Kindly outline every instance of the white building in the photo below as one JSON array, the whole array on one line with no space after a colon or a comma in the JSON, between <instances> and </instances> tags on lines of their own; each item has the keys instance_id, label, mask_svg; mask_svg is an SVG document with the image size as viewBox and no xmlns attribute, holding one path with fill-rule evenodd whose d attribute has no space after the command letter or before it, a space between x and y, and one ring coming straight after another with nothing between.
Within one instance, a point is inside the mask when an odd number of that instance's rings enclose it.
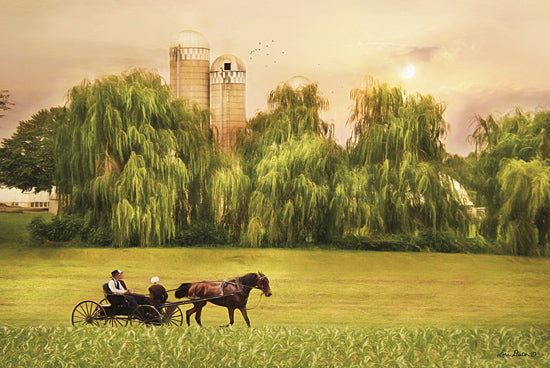
<instances>
[{"instance_id":1,"label":"white building","mask_svg":"<svg viewBox=\"0 0 550 368\"><path fill-rule=\"evenodd\" d=\"M32 191L27 191L23 192L19 189L13 188L0 187L0 207L7 209L41 210L56 214L57 212L57 198L54 187L52 193L44 192L35 193Z\"/></svg>"}]
</instances>

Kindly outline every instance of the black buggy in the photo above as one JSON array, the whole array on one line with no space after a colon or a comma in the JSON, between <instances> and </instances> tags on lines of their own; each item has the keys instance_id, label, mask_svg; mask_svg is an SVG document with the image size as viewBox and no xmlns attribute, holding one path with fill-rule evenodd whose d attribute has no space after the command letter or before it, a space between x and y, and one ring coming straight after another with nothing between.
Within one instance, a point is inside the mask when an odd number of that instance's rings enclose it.
<instances>
[{"instance_id":1,"label":"black buggy","mask_svg":"<svg viewBox=\"0 0 550 368\"><path fill-rule=\"evenodd\" d=\"M131 310L128 302L124 296L112 294L109 290L106 281L103 285L103 290L105 297L99 303L94 301L88 300L80 302L73 310L72 315L72 326L87 325L94 325L127 326L128 324L155 325L159 326L164 325L181 326L183 322L183 315L179 306L172 303L167 303L156 306L150 305L140 305Z\"/></svg>"}]
</instances>

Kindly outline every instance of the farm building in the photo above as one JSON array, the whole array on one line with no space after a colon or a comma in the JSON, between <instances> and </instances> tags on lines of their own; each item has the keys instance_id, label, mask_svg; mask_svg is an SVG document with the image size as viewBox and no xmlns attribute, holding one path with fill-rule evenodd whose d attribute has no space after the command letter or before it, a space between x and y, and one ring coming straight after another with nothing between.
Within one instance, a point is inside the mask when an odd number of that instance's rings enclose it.
<instances>
[{"instance_id":1,"label":"farm building","mask_svg":"<svg viewBox=\"0 0 550 368\"><path fill-rule=\"evenodd\" d=\"M55 214L57 213L57 198L54 187L53 193L43 192L35 193L32 191L22 191L16 188L12 188L0 187L0 209L7 210L24 210L43 211Z\"/></svg>"}]
</instances>

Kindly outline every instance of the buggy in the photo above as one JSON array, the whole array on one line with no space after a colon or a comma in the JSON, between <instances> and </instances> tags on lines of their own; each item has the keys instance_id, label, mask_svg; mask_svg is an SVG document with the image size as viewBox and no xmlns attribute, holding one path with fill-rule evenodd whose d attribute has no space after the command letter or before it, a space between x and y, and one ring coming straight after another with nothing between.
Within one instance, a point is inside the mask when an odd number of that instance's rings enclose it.
<instances>
[{"instance_id":1,"label":"buggy","mask_svg":"<svg viewBox=\"0 0 550 368\"><path fill-rule=\"evenodd\" d=\"M181 310L177 304L171 303L166 303L155 306L147 304L138 306L134 308L130 308L128 300L121 295L114 295L108 290L107 282L103 284L103 290L105 298L98 302L87 300L78 303L73 310L72 315L72 326L85 325L94 325L127 326L128 324L155 325L166 325L181 326L183 322L183 315Z\"/></svg>"}]
</instances>

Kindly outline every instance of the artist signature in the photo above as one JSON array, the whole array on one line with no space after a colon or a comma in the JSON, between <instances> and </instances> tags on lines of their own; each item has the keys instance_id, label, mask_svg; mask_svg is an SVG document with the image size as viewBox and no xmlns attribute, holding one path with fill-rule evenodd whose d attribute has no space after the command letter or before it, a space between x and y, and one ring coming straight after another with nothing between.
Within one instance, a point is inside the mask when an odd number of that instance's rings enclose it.
<instances>
[{"instance_id":1,"label":"artist signature","mask_svg":"<svg viewBox=\"0 0 550 368\"><path fill-rule=\"evenodd\" d=\"M536 357L537 353L535 352L525 353L527 352L521 352L518 350L514 350L514 352L512 353L505 352L504 350L498 354L496 355L499 357L507 358L508 357Z\"/></svg>"}]
</instances>

